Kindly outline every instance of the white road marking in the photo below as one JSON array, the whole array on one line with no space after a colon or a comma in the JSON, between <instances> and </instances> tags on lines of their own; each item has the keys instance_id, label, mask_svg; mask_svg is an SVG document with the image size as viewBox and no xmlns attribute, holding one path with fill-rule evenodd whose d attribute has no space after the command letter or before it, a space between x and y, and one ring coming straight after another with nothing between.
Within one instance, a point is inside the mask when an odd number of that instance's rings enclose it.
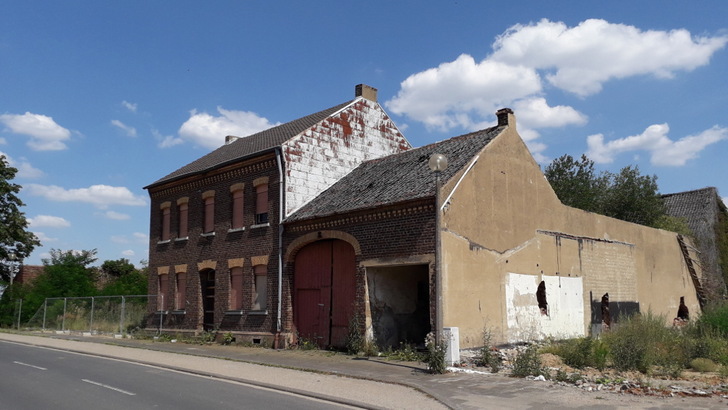
<instances>
[{"instance_id":1,"label":"white road marking","mask_svg":"<svg viewBox=\"0 0 728 410\"><path fill-rule=\"evenodd\" d=\"M40 370L47 370L47 368L42 367L29 364L17 361L14 361L13 363L29 367L34 368Z\"/></svg>"},{"instance_id":2,"label":"white road marking","mask_svg":"<svg viewBox=\"0 0 728 410\"><path fill-rule=\"evenodd\" d=\"M128 391L101 383L92 381L87 379L82 379L82 381L95 385L102 387L119 392L125 394L133 396L137 394Z\"/></svg>"}]
</instances>

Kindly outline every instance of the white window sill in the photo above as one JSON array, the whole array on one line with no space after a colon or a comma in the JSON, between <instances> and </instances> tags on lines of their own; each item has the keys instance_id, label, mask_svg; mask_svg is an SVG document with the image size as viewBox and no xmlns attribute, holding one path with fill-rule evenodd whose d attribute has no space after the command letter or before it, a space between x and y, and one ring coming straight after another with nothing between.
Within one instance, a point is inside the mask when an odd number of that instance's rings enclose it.
<instances>
[{"instance_id":1,"label":"white window sill","mask_svg":"<svg viewBox=\"0 0 728 410\"><path fill-rule=\"evenodd\" d=\"M160 315L165 315L169 313L169 311L163 310L157 310L155 313L155 314Z\"/></svg>"},{"instance_id":2,"label":"white window sill","mask_svg":"<svg viewBox=\"0 0 728 410\"><path fill-rule=\"evenodd\" d=\"M270 223L263 223L265 224L261 224L251 225L251 229L267 227L271 226L270 225Z\"/></svg>"},{"instance_id":3,"label":"white window sill","mask_svg":"<svg viewBox=\"0 0 728 410\"><path fill-rule=\"evenodd\" d=\"M208 233L202 233L201 236L204 237L213 237L215 236L215 232L210 232Z\"/></svg>"},{"instance_id":4,"label":"white window sill","mask_svg":"<svg viewBox=\"0 0 728 410\"><path fill-rule=\"evenodd\" d=\"M248 312L249 315L268 315L268 314L267 310L256 310Z\"/></svg>"},{"instance_id":5,"label":"white window sill","mask_svg":"<svg viewBox=\"0 0 728 410\"><path fill-rule=\"evenodd\" d=\"M228 230L229 233L240 232L245 231L245 227L240 227L242 228L232 228Z\"/></svg>"},{"instance_id":6,"label":"white window sill","mask_svg":"<svg viewBox=\"0 0 728 410\"><path fill-rule=\"evenodd\" d=\"M229 316L243 316L243 314L244 314L242 310L229 310L224 312L224 315Z\"/></svg>"},{"instance_id":7,"label":"white window sill","mask_svg":"<svg viewBox=\"0 0 728 410\"><path fill-rule=\"evenodd\" d=\"M157 242L158 245L162 244L166 244L171 242L171 240L169 239L167 240L162 240Z\"/></svg>"},{"instance_id":8,"label":"white window sill","mask_svg":"<svg viewBox=\"0 0 728 410\"><path fill-rule=\"evenodd\" d=\"M184 315L186 314L186 310L174 310L170 312L173 315Z\"/></svg>"},{"instance_id":9,"label":"white window sill","mask_svg":"<svg viewBox=\"0 0 728 410\"><path fill-rule=\"evenodd\" d=\"M176 242L188 241L189 239L189 237L182 237L180 238L176 238L175 241Z\"/></svg>"}]
</instances>

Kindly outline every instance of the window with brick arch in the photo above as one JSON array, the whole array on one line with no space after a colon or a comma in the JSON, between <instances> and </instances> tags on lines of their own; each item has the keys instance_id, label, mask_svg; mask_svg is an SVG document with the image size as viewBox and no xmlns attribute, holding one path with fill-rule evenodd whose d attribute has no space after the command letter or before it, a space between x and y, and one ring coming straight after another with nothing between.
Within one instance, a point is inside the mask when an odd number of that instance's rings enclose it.
<instances>
[{"instance_id":1,"label":"window with brick arch","mask_svg":"<svg viewBox=\"0 0 728 410\"><path fill-rule=\"evenodd\" d=\"M214 212L215 205L214 198L214 191L207 191L203 196L204 209L203 224L203 233L210 233L214 232L214 221L215 223Z\"/></svg>"},{"instance_id":2,"label":"window with brick arch","mask_svg":"<svg viewBox=\"0 0 728 410\"><path fill-rule=\"evenodd\" d=\"M165 241L170 240L170 228L171 208L171 204L168 202L166 202L161 205L161 225L160 240Z\"/></svg>"},{"instance_id":3,"label":"window with brick arch","mask_svg":"<svg viewBox=\"0 0 728 410\"><path fill-rule=\"evenodd\" d=\"M243 267L235 267L230 269L230 280L231 284L230 297L230 310L243 310Z\"/></svg>"},{"instance_id":4,"label":"window with brick arch","mask_svg":"<svg viewBox=\"0 0 728 410\"><path fill-rule=\"evenodd\" d=\"M175 310L185 310L186 306L186 273L180 272L176 274L176 282L175 305Z\"/></svg>"},{"instance_id":5,"label":"window with brick arch","mask_svg":"<svg viewBox=\"0 0 728 410\"><path fill-rule=\"evenodd\" d=\"M252 310L263 311L267 309L267 266L263 265L258 265L254 267L254 276L253 301Z\"/></svg>"},{"instance_id":6,"label":"window with brick arch","mask_svg":"<svg viewBox=\"0 0 728 410\"><path fill-rule=\"evenodd\" d=\"M231 186L232 208L231 229L240 229L244 227L244 190L242 184Z\"/></svg>"},{"instance_id":7,"label":"window with brick arch","mask_svg":"<svg viewBox=\"0 0 728 410\"><path fill-rule=\"evenodd\" d=\"M264 183L256 186L256 208L255 213L256 224L264 224L269 222L268 213L269 212L268 205L268 184Z\"/></svg>"},{"instance_id":8,"label":"window with brick arch","mask_svg":"<svg viewBox=\"0 0 728 410\"><path fill-rule=\"evenodd\" d=\"M188 237L188 201L178 201L178 235L177 237L181 239Z\"/></svg>"},{"instance_id":9,"label":"window with brick arch","mask_svg":"<svg viewBox=\"0 0 728 410\"><path fill-rule=\"evenodd\" d=\"M162 275L158 275L158 293L157 302L158 310L162 311L165 310L167 303L168 281L168 277L167 273Z\"/></svg>"}]
</instances>

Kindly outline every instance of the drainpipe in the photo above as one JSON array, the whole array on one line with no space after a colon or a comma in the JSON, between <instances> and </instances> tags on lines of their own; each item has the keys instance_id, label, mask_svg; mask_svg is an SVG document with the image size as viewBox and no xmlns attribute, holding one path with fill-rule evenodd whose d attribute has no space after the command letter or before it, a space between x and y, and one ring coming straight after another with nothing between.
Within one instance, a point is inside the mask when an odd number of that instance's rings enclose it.
<instances>
[{"instance_id":1,"label":"drainpipe","mask_svg":"<svg viewBox=\"0 0 728 410\"><path fill-rule=\"evenodd\" d=\"M276 158L279 175L279 208L278 231L278 242L279 246L278 259L278 288L277 319L277 330L275 338L276 345L278 345L280 333L282 329L282 289L283 265L282 261L283 253L283 234L284 228L282 223L284 216L284 181L285 181L282 164L282 153L279 146L276 150Z\"/></svg>"}]
</instances>

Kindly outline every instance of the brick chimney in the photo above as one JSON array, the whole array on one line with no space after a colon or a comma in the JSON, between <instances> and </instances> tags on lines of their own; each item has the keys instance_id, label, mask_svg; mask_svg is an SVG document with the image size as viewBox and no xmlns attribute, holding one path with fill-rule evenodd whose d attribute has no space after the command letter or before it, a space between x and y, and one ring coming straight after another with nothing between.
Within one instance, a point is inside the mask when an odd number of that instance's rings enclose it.
<instances>
[{"instance_id":1,"label":"brick chimney","mask_svg":"<svg viewBox=\"0 0 728 410\"><path fill-rule=\"evenodd\" d=\"M376 102L377 100L377 89L372 87L365 84L358 84L355 88L355 97L363 97L369 100Z\"/></svg>"},{"instance_id":2,"label":"brick chimney","mask_svg":"<svg viewBox=\"0 0 728 410\"><path fill-rule=\"evenodd\" d=\"M241 138L236 136L230 135L229 135L225 137L225 145L227 145Z\"/></svg>"},{"instance_id":3,"label":"brick chimney","mask_svg":"<svg viewBox=\"0 0 728 410\"><path fill-rule=\"evenodd\" d=\"M509 108L503 108L495 112L498 120L498 126L506 126L515 127L516 124L513 110Z\"/></svg>"}]
</instances>

